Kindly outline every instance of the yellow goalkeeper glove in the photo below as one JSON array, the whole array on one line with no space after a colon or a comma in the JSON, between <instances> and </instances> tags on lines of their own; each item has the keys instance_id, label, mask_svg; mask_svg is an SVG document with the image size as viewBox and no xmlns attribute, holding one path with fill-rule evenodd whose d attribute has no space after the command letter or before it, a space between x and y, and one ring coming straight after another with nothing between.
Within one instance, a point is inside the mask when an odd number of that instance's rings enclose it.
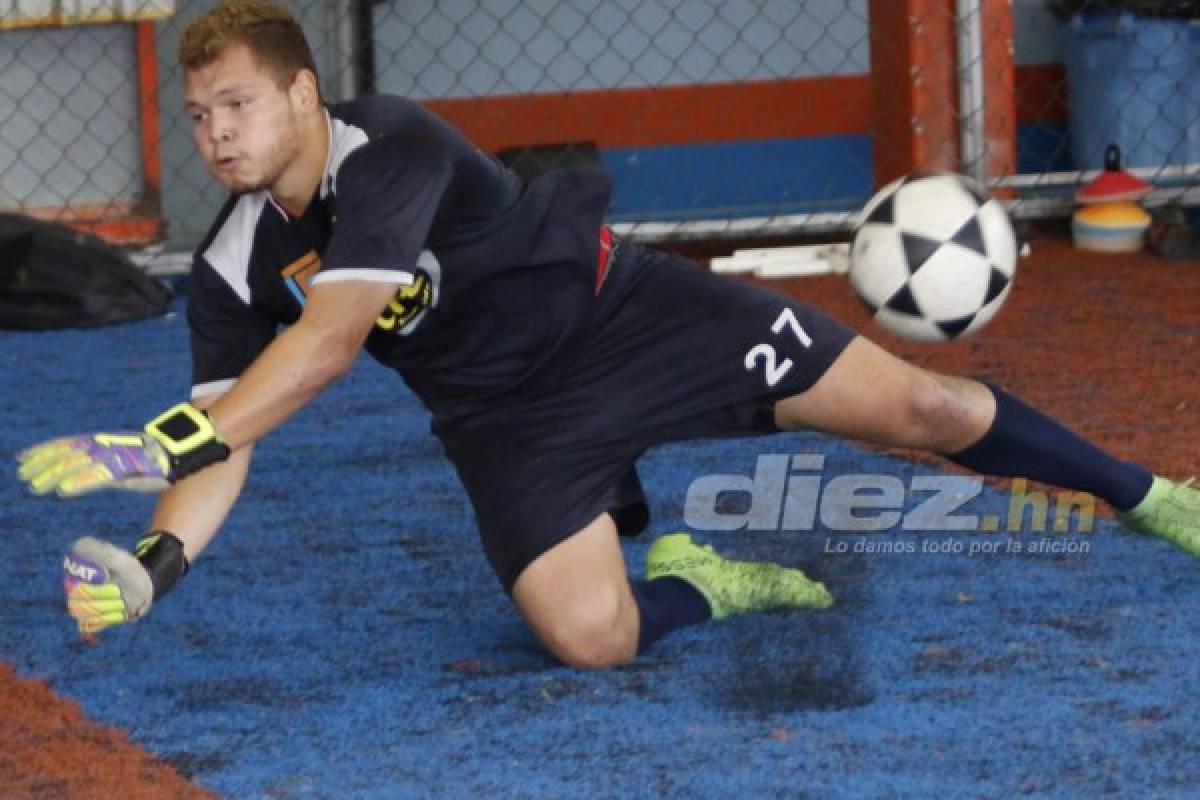
<instances>
[{"instance_id":1,"label":"yellow goalkeeper glove","mask_svg":"<svg viewBox=\"0 0 1200 800\"><path fill-rule=\"evenodd\" d=\"M230 449L219 437L207 414L188 403L180 403L147 424L142 432L90 433L55 439L32 447L18 454L19 476L36 495L55 491L61 496L68 497L106 488L157 491L187 475L229 457Z\"/></svg>"},{"instance_id":2,"label":"yellow goalkeeper glove","mask_svg":"<svg viewBox=\"0 0 1200 800\"><path fill-rule=\"evenodd\" d=\"M133 554L106 542L90 537L81 538L74 543L63 561L64 581L67 609L84 635L92 635L112 626L135 620L147 614L156 600L161 598L188 569L182 543L177 537L164 531L157 531L141 539Z\"/></svg>"}]
</instances>

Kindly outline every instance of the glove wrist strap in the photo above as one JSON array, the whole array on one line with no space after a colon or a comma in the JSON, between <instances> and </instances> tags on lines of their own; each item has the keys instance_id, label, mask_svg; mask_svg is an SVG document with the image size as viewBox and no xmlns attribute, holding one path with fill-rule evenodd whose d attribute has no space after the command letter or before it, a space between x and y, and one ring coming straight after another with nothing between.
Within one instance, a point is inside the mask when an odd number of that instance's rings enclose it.
<instances>
[{"instance_id":1,"label":"glove wrist strap","mask_svg":"<svg viewBox=\"0 0 1200 800\"><path fill-rule=\"evenodd\" d=\"M149 574L153 587L153 600L157 601L169 591L189 570L189 564L185 555L182 541L169 531L157 530L140 540L133 554Z\"/></svg>"},{"instance_id":2,"label":"glove wrist strap","mask_svg":"<svg viewBox=\"0 0 1200 800\"><path fill-rule=\"evenodd\" d=\"M162 446L169 462L170 470L169 480L173 482L229 457L231 450L219 437L207 413L186 402L170 408L145 426L145 432Z\"/></svg>"}]
</instances>

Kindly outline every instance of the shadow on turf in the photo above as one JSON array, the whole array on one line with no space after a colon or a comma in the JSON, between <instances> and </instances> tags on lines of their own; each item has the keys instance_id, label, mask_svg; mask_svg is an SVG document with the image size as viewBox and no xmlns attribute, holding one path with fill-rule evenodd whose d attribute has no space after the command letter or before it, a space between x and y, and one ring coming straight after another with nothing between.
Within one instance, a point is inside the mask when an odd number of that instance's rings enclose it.
<instances>
[{"instance_id":1,"label":"shadow on turf","mask_svg":"<svg viewBox=\"0 0 1200 800\"><path fill-rule=\"evenodd\" d=\"M764 715L802 711L830 712L870 705L876 696L867 684L861 664L858 640L852 630L862 622L854 611L865 603L867 560L860 557L830 559L817 556L805 569L812 578L824 581L838 599L833 613L784 612L762 616L752 624L722 626L729 660L727 673L718 683L717 704L724 709Z\"/></svg>"}]
</instances>

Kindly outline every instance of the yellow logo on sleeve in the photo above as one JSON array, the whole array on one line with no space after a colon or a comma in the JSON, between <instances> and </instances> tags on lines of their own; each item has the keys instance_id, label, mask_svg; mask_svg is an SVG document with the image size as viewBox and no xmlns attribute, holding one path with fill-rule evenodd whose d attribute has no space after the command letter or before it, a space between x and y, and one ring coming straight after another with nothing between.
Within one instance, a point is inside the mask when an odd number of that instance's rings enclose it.
<instances>
[{"instance_id":1,"label":"yellow logo on sleeve","mask_svg":"<svg viewBox=\"0 0 1200 800\"><path fill-rule=\"evenodd\" d=\"M432 304L433 296L433 284L428 274L420 270L411 284L400 286L385 310L376 320L376 326L384 331L391 332L404 327L414 320L420 313Z\"/></svg>"},{"instance_id":2,"label":"yellow logo on sleeve","mask_svg":"<svg viewBox=\"0 0 1200 800\"><path fill-rule=\"evenodd\" d=\"M429 309L439 307L442 276L442 266L432 251L424 250L419 255L411 283L400 286L383 312L377 319L375 324L377 329L391 335L406 336L414 333Z\"/></svg>"}]
</instances>

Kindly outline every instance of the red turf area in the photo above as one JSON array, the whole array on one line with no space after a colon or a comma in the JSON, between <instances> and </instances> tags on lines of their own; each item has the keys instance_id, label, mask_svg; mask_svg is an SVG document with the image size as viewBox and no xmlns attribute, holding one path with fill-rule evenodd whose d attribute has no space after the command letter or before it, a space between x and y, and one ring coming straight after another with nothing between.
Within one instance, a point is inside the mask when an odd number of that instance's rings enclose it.
<instances>
[{"instance_id":1,"label":"red turf area","mask_svg":"<svg viewBox=\"0 0 1200 800\"><path fill-rule=\"evenodd\" d=\"M1149 255L1123 256L1089 254L1073 250L1064 233L1041 232L1033 242L1033 253L1019 267L1015 292L996 320L976 339L933 346L896 340L874 329L843 277L823 277L771 283L859 327L897 353L930 368L992 379L1071 425L1119 455L1144 461L1157 471L1184 478L1199 468L1192 432L1200 402L1200 262L1169 262ZM44 682L18 679L11 668L0 664L0 795L9 800L56 798L206 798L212 796L129 742L123 733L83 718L77 705L55 695Z\"/></svg>"},{"instance_id":2,"label":"red turf area","mask_svg":"<svg viewBox=\"0 0 1200 800\"><path fill-rule=\"evenodd\" d=\"M77 704L57 696L45 682L19 679L10 666L0 665L0 793L7 800L41 800L79 798L122 798L126 800L209 800L215 796L182 778L176 771L129 742L125 734L112 727L86 720Z\"/></svg>"}]
</instances>

